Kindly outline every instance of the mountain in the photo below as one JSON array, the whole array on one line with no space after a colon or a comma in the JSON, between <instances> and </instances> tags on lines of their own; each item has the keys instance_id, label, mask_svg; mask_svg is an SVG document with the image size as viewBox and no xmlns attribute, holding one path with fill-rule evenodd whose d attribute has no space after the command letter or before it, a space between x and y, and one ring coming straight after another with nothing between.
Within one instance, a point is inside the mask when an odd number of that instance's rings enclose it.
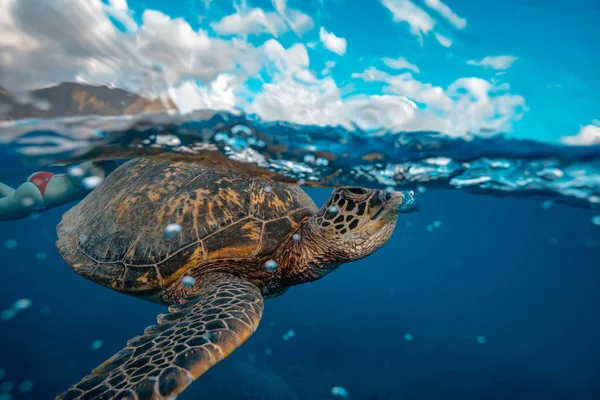
<instances>
[{"instance_id":1,"label":"mountain","mask_svg":"<svg viewBox=\"0 0 600 400\"><path fill-rule=\"evenodd\" d=\"M27 103L20 103L8 92L0 87L0 120L9 120L31 118L49 118L67 116L95 115L104 116L132 115L142 113L154 113L178 109L170 98L164 103L159 99L147 99L133 93L120 89L76 83L62 83L58 85L32 91L30 95L34 101Z\"/></svg>"}]
</instances>

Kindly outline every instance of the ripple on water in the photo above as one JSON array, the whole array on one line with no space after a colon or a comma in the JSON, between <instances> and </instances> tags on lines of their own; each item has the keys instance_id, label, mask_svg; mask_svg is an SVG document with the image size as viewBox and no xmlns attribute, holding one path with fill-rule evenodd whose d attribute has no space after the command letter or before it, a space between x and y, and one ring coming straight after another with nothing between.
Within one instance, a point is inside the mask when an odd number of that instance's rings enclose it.
<instances>
[{"instance_id":1,"label":"ripple on water","mask_svg":"<svg viewBox=\"0 0 600 400\"><path fill-rule=\"evenodd\" d=\"M108 158L122 158L125 153L132 157L154 152L169 152L172 159L188 157L192 154L212 154L206 158L210 164L224 155L233 160L252 165L277 176L317 183L322 186L358 186L381 189L410 187L422 193L432 187L462 189L472 192L520 196L533 193L562 202L589 207L600 202L600 146L571 146L511 138L507 136L462 136L428 131L412 132L373 132L356 129L351 131L329 126L306 126L283 122L265 122L253 115L234 114L201 110L183 114L169 113L119 117L40 119L23 124L21 120L6 124L1 128L8 139L1 144L31 163L41 162L42 153L46 163L78 156L80 160L91 159L93 154ZM59 139L55 143L58 147L49 155L44 145L31 145L31 140L23 141L19 139L39 136L40 132L51 133ZM101 177L85 177L85 171L73 167L69 174L84 181L91 178L85 186L92 189L101 183ZM98 141L96 135L88 135L81 132L102 132L103 141ZM168 134L158 134L166 126L170 127ZM89 156L79 154L83 148L89 149ZM242 170L251 171L246 165Z\"/></svg>"}]
</instances>

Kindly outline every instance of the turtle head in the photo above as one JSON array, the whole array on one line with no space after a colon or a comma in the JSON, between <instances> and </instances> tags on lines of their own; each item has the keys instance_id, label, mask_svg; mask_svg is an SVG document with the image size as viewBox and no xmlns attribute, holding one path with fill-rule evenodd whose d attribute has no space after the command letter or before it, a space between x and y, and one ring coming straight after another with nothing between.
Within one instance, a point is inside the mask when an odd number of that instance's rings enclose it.
<instances>
[{"instance_id":1,"label":"turtle head","mask_svg":"<svg viewBox=\"0 0 600 400\"><path fill-rule=\"evenodd\" d=\"M318 212L316 221L327 243L329 251L344 262L357 260L369 255L381 247L391 236L395 227L399 210L403 197L400 192L391 192L383 190L371 190L355 187L344 187L335 190L327 202Z\"/></svg>"}]
</instances>

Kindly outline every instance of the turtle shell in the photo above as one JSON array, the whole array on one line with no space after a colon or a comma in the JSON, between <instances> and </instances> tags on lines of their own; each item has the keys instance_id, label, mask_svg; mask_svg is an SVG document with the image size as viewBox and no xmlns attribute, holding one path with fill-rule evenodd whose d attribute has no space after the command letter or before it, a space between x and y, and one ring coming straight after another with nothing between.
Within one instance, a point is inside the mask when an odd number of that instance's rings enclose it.
<instances>
[{"instance_id":1,"label":"turtle shell","mask_svg":"<svg viewBox=\"0 0 600 400\"><path fill-rule=\"evenodd\" d=\"M283 240L307 218L316 212L316 206L309 196L297 186L263 180L225 170L188 163L145 159L134 159L122 165L106 178L102 185L66 213L58 227L57 248L70 267L80 274L98 283L129 294L150 295L166 287L190 270L219 259L255 259L267 256L277 249ZM179 231L173 238L165 234L165 228L172 223Z\"/></svg>"}]
</instances>

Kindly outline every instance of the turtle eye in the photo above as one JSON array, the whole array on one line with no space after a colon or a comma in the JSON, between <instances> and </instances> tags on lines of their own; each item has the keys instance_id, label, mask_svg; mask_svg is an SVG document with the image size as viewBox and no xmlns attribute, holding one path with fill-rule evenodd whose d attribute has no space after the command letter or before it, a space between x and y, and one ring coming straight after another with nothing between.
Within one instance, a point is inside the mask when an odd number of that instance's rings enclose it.
<instances>
[{"instance_id":1,"label":"turtle eye","mask_svg":"<svg viewBox=\"0 0 600 400\"><path fill-rule=\"evenodd\" d=\"M357 200L361 200L365 198L369 193L369 191L365 189L357 187L351 187L347 188L344 188L342 191L343 196L349 199Z\"/></svg>"},{"instance_id":2,"label":"turtle eye","mask_svg":"<svg viewBox=\"0 0 600 400\"><path fill-rule=\"evenodd\" d=\"M350 193L356 194L360 195L363 195L367 193L365 189L359 188L347 188L349 189L345 189Z\"/></svg>"}]
</instances>

